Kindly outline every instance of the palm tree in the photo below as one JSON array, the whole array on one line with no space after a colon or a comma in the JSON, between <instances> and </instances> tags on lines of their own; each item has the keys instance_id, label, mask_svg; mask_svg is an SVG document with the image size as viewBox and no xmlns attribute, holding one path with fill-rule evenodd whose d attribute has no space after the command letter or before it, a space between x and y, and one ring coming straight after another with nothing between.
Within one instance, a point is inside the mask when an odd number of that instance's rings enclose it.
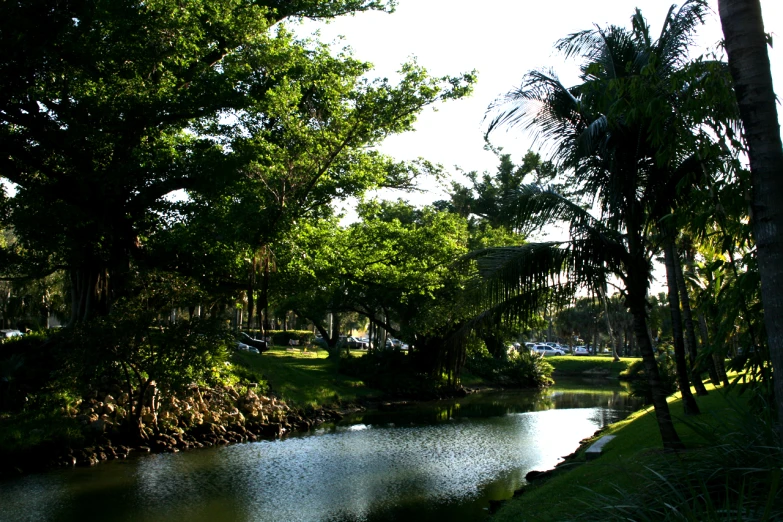
<instances>
[{"instance_id":1,"label":"palm tree","mask_svg":"<svg viewBox=\"0 0 783 522\"><path fill-rule=\"evenodd\" d=\"M681 262L678 255L673 258L673 266L680 302L682 306L682 317L685 336L684 340L688 347L688 355L693 384L698 395L707 395L707 391L701 379L701 374L700 365L698 359L698 345L697 345L689 292L685 280ZM684 238L686 249L689 242Z\"/></svg>"},{"instance_id":2,"label":"palm tree","mask_svg":"<svg viewBox=\"0 0 783 522\"><path fill-rule=\"evenodd\" d=\"M758 251L758 259L764 309L764 317L773 368L777 376L783 374L783 295L779 292L783 282L783 212L780 203L783 193L783 152L767 47L767 43L759 0L718 0L719 11L728 59L748 146L753 188L753 229ZM783 440L783 379L777 377L774 381L775 399L779 422L779 434Z\"/></svg>"},{"instance_id":3,"label":"palm tree","mask_svg":"<svg viewBox=\"0 0 783 522\"><path fill-rule=\"evenodd\" d=\"M680 291L676 281L676 262L677 254L674 241L669 238L664 243L664 254L667 279L669 307L672 318L672 327L675 350L675 358L678 384L682 395L685 415L699 414L700 410L690 389L689 373L685 356L685 352L683 328L683 319L680 308Z\"/></svg>"},{"instance_id":4,"label":"palm tree","mask_svg":"<svg viewBox=\"0 0 783 522\"><path fill-rule=\"evenodd\" d=\"M487 298L492 306L479 320L506 314L523 314L547 296L543 288L569 291L579 284L597 291L612 274L622 281L624 300L634 319L634 332L650 383L656 416L665 449L678 449L683 446L673 426L647 327L646 297L648 292L653 254L660 248L660 220L672 211L678 185L700 171L696 147L704 137L686 139L682 137L699 124L692 112L683 112L696 105L671 93L688 89L684 78L693 78L686 52L693 30L702 20L706 6L703 0L689 0L678 10L670 9L658 40L651 39L648 25L638 9L632 19L632 31L613 26L580 32L561 40L556 47L567 55L580 55L584 60L580 84L567 89L552 72L528 72L522 85L489 108L497 114L490 124L488 133L500 125L520 125L532 131L537 140L549 140L557 145L553 160L568 174L568 184L598 210L595 218L583 206L542 187L522 187L517 195L517 220L538 227L557 220L569 221L570 240L557 243L531 244L516 248L488 249L473 254L488 288Z\"/></svg>"}]
</instances>

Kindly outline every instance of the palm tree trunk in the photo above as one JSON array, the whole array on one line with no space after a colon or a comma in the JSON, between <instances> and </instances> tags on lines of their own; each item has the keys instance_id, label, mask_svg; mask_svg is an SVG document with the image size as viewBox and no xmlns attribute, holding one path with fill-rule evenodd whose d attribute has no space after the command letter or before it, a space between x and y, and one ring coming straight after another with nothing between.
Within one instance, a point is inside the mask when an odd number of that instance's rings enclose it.
<instances>
[{"instance_id":1,"label":"palm tree trunk","mask_svg":"<svg viewBox=\"0 0 783 522\"><path fill-rule=\"evenodd\" d=\"M682 395L684 411L686 415L695 415L700 414L699 408L691 391L685 352L680 305L675 273L674 260L676 253L673 241L666 238L664 246L664 255L666 268L669 304L672 321L672 330L674 342L678 384Z\"/></svg>"},{"instance_id":2,"label":"palm tree trunk","mask_svg":"<svg viewBox=\"0 0 783 522\"><path fill-rule=\"evenodd\" d=\"M720 382L725 386L729 386L730 382L729 382L722 356L714 352L711 355L712 364L716 375L715 383L717 386ZM699 323L703 344L708 346L711 344L705 316L703 312L699 311Z\"/></svg>"},{"instance_id":3,"label":"palm tree trunk","mask_svg":"<svg viewBox=\"0 0 783 522\"><path fill-rule=\"evenodd\" d=\"M605 290L601 288L601 298L603 302L604 311L607 328L609 336L609 340L612 351L613 356L613 360L616 362L620 360L620 359L617 353L617 346L618 342L616 338L616 333L613 328L610 320Z\"/></svg>"},{"instance_id":4,"label":"palm tree trunk","mask_svg":"<svg viewBox=\"0 0 783 522\"><path fill-rule=\"evenodd\" d=\"M777 375L783 374L783 294L779 291L783 286L783 211L780 204L783 199L783 146L781 142L776 103L760 4L760 0L718 0L719 12L725 40L725 45L748 147L753 190L752 207L753 234L756 242L765 322L773 371ZM774 381L774 392L780 437L783 441L783 379L777 377Z\"/></svg>"},{"instance_id":5,"label":"palm tree trunk","mask_svg":"<svg viewBox=\"0 0 783 522\"><path fill-rule=\"evenodd\" d=\"M685 328L685 339L686 349L690 365L691 380L698 395L703 396L708 394L708 393L702 381L697 360L697 344L688 291L679 259L675 252L673 261L679 296L682 307L682 314L683 324Z\"/></svg>"},{"instance_id":6,"label":"palm tree trunk","mask_svg":"<svg viewBox=\"0 0 783 522\"><path fill-rule=\"evenodd\" d=\"M630 307L634 320L634 332L642 357L652 396L652 400L657 422L662 439L664 449L671 451L683 449L684 445L680 439L674 427L668 405L666 393L663 389L659 371L648 330L644 302L643 298L640 303L630 303Z\"/></svg>"}]
</instances>

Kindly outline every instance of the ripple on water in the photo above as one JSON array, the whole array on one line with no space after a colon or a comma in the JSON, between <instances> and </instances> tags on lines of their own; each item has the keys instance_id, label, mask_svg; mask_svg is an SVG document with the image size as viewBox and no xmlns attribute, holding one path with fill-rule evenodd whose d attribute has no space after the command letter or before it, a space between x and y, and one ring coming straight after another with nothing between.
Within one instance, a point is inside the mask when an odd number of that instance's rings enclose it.
<instances>
[{"instance_id":1,"label":"ripple on water","mask_svg":"<svg viewBox=\"0 0 783 522\"><path fill-rule=\"evenodd\" d=\"M411 502L450 503L477 498L483 487L501 475L517 470L555 465L559 457L571 452L580 439L596 430L591 408L524 413L496 418L445 423L440 425L393 428L386 426L366 426L362 429L349 428L335 433L253 444L231 446L220 451L220 459L207 463L170 455L141 462L138 470L141 495L152 505L179 505L184 498L232 496L239 499L249 520L365 520L373 513Z\"/></svg>"},{"instance_id":2,"label":"ripple on water","mask_svg":"<svg viewBox=\"0 0 783 522\"><path fill-rule=\"evenodd\" d=\"M162 454L129 462L105 464L94 469L33 475L0 486L0 520L179 520L328 521L394 519L406 512L405 521L416 518L407 515L432 506L461 506L480 498L502 478L513 478L512 488L518 486L527 470L551 468L563 456L573 451L580 440L617 417L612 411L601 407L517 413L491 417L460 417L433 425L396 426L387 422L358 424L315 435L176 454Z\"/></svg>"}]
</instances>

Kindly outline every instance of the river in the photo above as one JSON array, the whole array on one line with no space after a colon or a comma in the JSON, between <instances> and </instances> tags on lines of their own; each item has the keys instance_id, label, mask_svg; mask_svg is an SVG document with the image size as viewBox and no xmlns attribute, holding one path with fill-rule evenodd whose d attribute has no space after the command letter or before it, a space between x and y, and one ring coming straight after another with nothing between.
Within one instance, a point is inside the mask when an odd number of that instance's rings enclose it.
<instances>
[{"instance_id":1,"label":"river","mask_svg":"<svg viewBox=\"0 0 783 522\"><path fill-rule=\"evenodd\" d=\"M355 521L430 520L475 521L486 517L489 500L507 499L524 484L527 471L550 469L579 446L579 442L603 426L621 419L642 405L617 384L566 381L542 392L524 391L486 392L455 400L423 403L390 411L364 412L306 434L299 434L283 439L107 462L94 468L80 468L40 473L0 482L0 521L63 521Z\"/></svg>"}]
</instances>

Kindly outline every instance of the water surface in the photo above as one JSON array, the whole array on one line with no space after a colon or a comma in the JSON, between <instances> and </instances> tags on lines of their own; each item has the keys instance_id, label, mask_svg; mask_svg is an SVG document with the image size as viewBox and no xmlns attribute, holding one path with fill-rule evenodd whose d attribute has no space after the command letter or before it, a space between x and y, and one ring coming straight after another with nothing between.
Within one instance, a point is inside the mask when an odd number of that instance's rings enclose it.
<instances>
[{"instance_id":1,"label":"water surface","mask_svg":"<svg viewBox=\"0 0 783 522\"><path fill-rule=\"evenodd\" d=\"M577 448L579 441L607 424L619 420L641 405L619 388L569 382L542 392L501 392L477 394L458 400L425 403L390 412L366 412L308 434L293 436L281 441L267 441L111 462L89 469L62 470L32 475L0 483L0 520L222 521L292 521L481 520L486 514L489 500L508 498L524 484L527 471L548 469Z\"/></svg>"}]
</instances>

